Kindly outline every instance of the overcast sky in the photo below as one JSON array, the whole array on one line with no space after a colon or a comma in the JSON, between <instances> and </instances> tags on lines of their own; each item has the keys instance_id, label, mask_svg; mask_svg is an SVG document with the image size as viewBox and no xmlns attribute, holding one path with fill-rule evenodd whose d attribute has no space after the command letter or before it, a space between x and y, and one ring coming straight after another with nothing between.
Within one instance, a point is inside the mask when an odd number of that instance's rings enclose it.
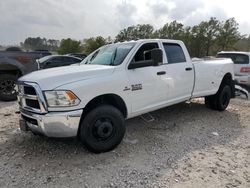
<instances>
[{"instance_id":1,"label":"overcast sky","mask_svg":"<svg viewBox=\"0 0 250 188\"><path fill-rule=\"evenodd\" d=\"M81 40L89 37L101 35L105 37L109 36L114 37L122 29L130 25L147 23L151 24L158 29L166 23L175 20L191 26L211 17L217 17L221 21L234 16L239 24L240 33L245 34L250 34L250 0L160 0L0 0L0 45L18 44L28 37L37 37L37 36L56 39L68 38L68 37Z\"/></svg>"}]
</instances>

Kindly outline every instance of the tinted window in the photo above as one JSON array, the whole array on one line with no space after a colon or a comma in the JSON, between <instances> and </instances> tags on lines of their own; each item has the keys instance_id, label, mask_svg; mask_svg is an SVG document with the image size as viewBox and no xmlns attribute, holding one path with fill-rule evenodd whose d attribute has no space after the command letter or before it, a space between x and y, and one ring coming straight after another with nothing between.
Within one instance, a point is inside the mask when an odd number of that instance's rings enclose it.
<instances>
[{"instance_id":1,"label":"tinted window","mask_svg":"<svg viewBox=\"0 0 250 188\"><path fill-rule=\"evenodd\" d=\"M139 61L148 60L151 58L150 55L151 54L146 52L148 51L156 48L160 48L159 47L157 43L146 43L148 44L143 44L139 49L135 55L134 58L135 61Z\"/></svg>"},{"instance_id":2,"label":"tinted window","mask_svg":"<svg viewBox=\"0 0 250 188\"><path fill-rule=\"evenodd\" d=\"M249 56L242 54L235 54L223 53L225 54L221 53L216 56L219 58L231 58L235 65L236 64L249 64Z\"/></svg>"},{"instance_id":3,"label":"tinted window","mask_svg":"<svg viewBox=\"0 0 250 188\"><path fill-rule=\"evenodd\" d=\"M69 57L64 57L64 62L69 63L78 63L82 61L80 60L75 58Z\"/></svg>"},{"instance_id":4,"label":"tinted window","mask_svg":"<svg viewBox=\"0 0 250 188\"><path fill-rule=\"evenodd\" d=\"M72 58L72 62L77 63L79 63L83 60L80 59Z\"/></svg>"},{"instance_id":5,"label":"tinted window","mask_svg":"<svg viewBox=\"0 0 250 188\"><path fill-rule=\"evenodd\" d=\"M51 59L50 58L49 62L58 63L62 63L63 62L63 58L61 57L55 57Z\"/></svg>"},{"instance_id":6,"label":"tinted window","mask_svg":"<svg viewBox=\"0 0 250 188\"><path fill-rule=\"evenodd\" d=\"M169 43L165 43L163 44L164 48L168 61L169 64L176 63L186 62L186 59L183 51L180 45L176 44Z\"/></svg>"}]
</instances>

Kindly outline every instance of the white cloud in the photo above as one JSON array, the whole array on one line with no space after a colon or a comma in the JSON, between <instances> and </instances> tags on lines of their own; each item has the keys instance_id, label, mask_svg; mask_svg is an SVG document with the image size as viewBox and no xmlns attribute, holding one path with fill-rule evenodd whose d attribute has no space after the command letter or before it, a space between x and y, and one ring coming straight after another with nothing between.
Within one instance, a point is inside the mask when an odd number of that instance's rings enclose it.
<instances>
[{"instance_id":1,"label":"white cloud","mask_svg":"<svg viewBox=\"0 0 250 188\"><path fill-rule=\"evenodd\" d=\"M149 23L158 28L162 26L167 22L174 20L180 21L186 25L193 25L198 23L203 20L208 20L211 16L223 20L234 16L239 24L240 31L244 34L250 34L250 25L249 14L250 1L248 0L223 0L159 0L152 1L148 0L110 0L106 1L98 0L33 0L0 0L0 10L1 14L0 21L0 44L17 44L29 36L34 37L38 36L59 39L69 37L77 39L81 39L98 35L114 37L121 29L130 25L135 24Z\"/></svg>"}]
</instances>

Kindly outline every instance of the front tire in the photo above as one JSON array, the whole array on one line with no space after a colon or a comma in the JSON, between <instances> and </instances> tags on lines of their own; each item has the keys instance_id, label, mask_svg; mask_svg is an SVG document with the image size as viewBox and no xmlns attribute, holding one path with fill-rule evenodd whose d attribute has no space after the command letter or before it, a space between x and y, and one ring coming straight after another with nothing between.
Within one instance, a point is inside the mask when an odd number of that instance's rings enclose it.
<instances>
[{"instance_id":1,"label":"front tire","mask_svg":"<svg viewBox=\"0 0 250 188\"><path fill-rule=\"evenodd\" d=\"M15 75L7 74L3 74L1 75L0 76L0 100L5 101L13 101L17 99L17 94L16 87L17 77Z\"/></svg>"},{"instance_id":2,"label":"front tire","mask_svg":"<svg viewBox=\"0 0 250 188\"><path fill-rule=\"evenodd\" d=\"M123 116L121 112L116 108L112 106L108 105L102 105L90 111L85 117L81 123L80 128L80 133L79 135L82 142L86 147L90 151L96 153L106 152L112 150L118 145L119 145L123 138L125 133L125 121Z\"/></svg>"}]
</instances>

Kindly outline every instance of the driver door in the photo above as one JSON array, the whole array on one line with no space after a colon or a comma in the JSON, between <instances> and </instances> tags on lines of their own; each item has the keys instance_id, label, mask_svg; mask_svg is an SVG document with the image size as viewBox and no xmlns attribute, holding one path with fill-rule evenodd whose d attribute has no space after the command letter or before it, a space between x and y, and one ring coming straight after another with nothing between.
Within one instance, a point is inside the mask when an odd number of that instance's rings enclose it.
<instances>
[{"instance_id":1,"label":"driver door","mask_svg":"<svg viewBox=\"0 0 250 188\"><path fill-rule=\"evenodd\" d=\"M166 70L164 65L157 66L147 66L134 69L128 69L127 72L128 77L130 86L129 87L130 91L130 95L132 107L132 114L136 115L137 114L144 113L158 107L160 105L164 104L167 98L167 86L165 78L166 78ZM146 56L147 56L145 52L157 48L159 48L159 44L156 42L152 42L150 43L146 43L142 44L135 54L131 63L138 61L148 60Z\"/></svg>"}]
</instances>

